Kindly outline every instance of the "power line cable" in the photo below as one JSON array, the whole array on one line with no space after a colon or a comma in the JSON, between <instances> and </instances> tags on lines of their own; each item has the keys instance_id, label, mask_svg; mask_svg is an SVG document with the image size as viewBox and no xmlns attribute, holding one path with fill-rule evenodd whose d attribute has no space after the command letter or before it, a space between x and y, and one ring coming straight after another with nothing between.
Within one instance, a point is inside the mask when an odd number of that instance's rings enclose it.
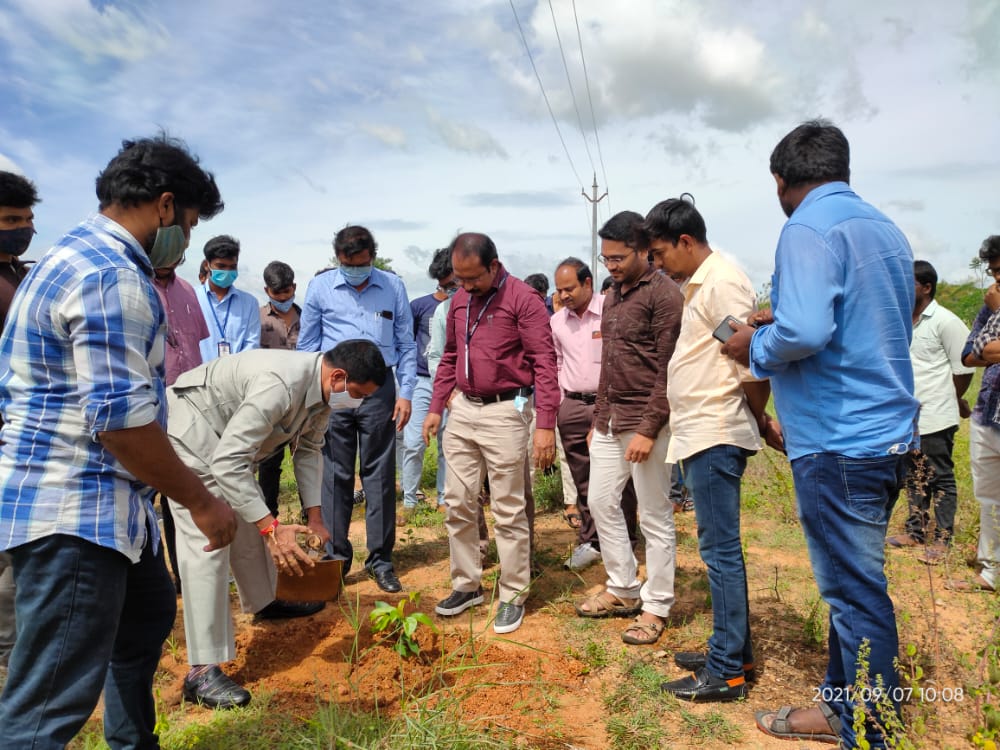
<instances>
[{"instance_id":1,"label":"power line cable","mask_svg":"<svg viewBox=\"0 0 1000 750\"><path fill-rule=\"evenodd\" d=\"M597 122L592 99L588 72L585 58L581 32L576 7L576 0L572 0L572 4L578 39L579 48L584 75L588 99L600 164L602 168L602 176L604 180L606 189L609 189L609 184L606 172L599 136ZM608 202L608 210L610 215L611 208L609 195Z\"/></svg>"},{"instance_id":2,"label":"power line cable","mask_svg":"<svg viewBox=\"0 0 1000 750\"><path fill-rule=\"evenodd\" d=\"M579 126L581 135L592 171L596 171L585 132L585 130L572 83L571 77L560 36L552 2L552 0L548 0L548 3L563 66L566 74L568 86Z\"/></svg>"},{"instance_id":3,"label":"power line cable","mask_svg":"<svg viewBox=\"0 0 1000 750\"><path fill-rule=\"evenodd\" d=\"M532 55L520 21L514 5L513 0L509 0L511 9L519 32L544 100L567 159L579 185L583 190L583 183L574 164L546 93Z\"/></svg>"}]
</instances>

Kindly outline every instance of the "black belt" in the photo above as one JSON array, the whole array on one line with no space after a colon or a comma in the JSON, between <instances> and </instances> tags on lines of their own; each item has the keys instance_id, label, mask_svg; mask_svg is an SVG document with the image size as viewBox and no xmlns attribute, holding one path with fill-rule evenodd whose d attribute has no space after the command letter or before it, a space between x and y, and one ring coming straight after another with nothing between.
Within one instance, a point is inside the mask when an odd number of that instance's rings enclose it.
<instances>
[{"instance_id":1,"label":"black belt","mask_svg":"<svg viewBox=\"0 0 1000 750\"><path fill-rule=\"evenodd\" d=\"M596 393L570 392L566 392L564 397L580 401L588 405L593 405L596 401Z\"/></svg>"},{"instance_id":2,"label":"black belt","mask_svg":"<svg viewBox=\"0 0 1000 750\"><path fill-rule=\"evenodd\" d=\"M467 394L463 394L467 400L473 403L481 405L490 403L494 403L511 400L519 396L527 397L532 395L533 391L533 387L521 387L487 396L474 396Z\"/></svg>"}]
</instances>

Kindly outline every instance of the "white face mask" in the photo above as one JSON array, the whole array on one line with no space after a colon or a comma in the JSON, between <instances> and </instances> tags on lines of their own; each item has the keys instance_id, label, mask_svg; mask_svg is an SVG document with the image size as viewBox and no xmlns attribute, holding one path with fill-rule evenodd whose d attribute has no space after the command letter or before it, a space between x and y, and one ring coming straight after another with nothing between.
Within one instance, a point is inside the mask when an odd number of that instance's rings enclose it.
<instances>
[{"instance_id":1,"label":"white face mask","mask_svg":"<svg viewBox=\"0 0 1000 750\"><path fill-rule=\"evenodd\" d=\"M337 392L331 391L329 399L329 405L332 410L353 409L359 408L364 399L352 397L345 387L344 392Z\"/></svg>"}]
</instances>

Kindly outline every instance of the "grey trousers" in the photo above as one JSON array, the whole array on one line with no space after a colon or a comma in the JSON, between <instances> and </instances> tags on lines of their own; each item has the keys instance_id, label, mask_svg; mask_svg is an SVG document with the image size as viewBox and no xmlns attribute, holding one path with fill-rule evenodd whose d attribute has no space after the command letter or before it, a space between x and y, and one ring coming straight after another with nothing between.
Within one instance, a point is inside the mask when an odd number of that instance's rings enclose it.
<instances>
[{"instance_id":1,"label":"grey trousers","mask_svg":"<svg viewBox=\"0 0 1000 750\"><path fill-rule=\"evenodd\" d=\"M9 657L14 645L16 636L16 628L14 604L15 589L10 555L5 552L0 552L0 667L6 668Z\"/></svg>"}]
</instances>

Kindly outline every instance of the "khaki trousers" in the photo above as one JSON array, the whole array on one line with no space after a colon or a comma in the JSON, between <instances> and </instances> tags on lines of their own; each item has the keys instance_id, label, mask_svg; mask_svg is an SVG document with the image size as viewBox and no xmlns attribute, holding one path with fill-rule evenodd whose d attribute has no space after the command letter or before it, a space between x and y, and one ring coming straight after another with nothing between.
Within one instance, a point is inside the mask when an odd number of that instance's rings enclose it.
<instances>
[{"instance_id":1,"label":"khaki trousers","mask_svg":"<svg viewBox=\"0 0 1000 750\"><path fill-rule=\"evenodd\" d=\"M473 591L481 586L482 572L479 550L478 496L485 472L489 477L494 528L501 569L499 587L500 600L520 605L526 596L530 581L530 528L526 498L526 466L533 409L530 401L523 412L518 412L512 400L480 405L457 393L450 406L448 426L442 443L447 464L445 483L446 527L448 531L453 590L465 592Z\"/></svg>"}]
</instances>

